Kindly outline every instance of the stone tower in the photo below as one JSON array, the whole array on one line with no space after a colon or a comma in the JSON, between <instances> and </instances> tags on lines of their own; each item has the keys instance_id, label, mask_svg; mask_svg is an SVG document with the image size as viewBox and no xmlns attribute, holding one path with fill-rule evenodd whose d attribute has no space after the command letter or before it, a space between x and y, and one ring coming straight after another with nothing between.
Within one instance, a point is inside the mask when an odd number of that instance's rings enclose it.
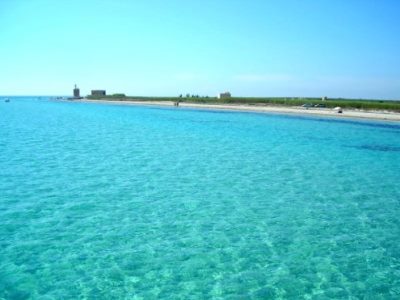
<instances>
[{"instance_id":1,"label":"stone tower","mask_svg":"<svg viewBox=\"0 0 400 300\"><path fill-rule=\"evenodd\" d=\"M79 98L80 96L80 92L79 87L78 89L76 83L73 90L73 97L75 98Z\"/></svg>"}]
</instances>

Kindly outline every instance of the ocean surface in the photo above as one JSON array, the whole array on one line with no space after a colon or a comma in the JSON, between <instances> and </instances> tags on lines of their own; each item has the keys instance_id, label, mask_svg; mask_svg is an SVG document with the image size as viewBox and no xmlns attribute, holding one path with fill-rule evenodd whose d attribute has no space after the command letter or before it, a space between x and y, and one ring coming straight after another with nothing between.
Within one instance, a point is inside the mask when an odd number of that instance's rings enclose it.
<instances>
[{"instance_id":1,"label":"ocean surface","mask_svg":"<svg viewBox=\"0 0 400 300\"><path fill-rule=\"evenodd\" d=\"M400 123L329 119L220 111L60 102L27 97L11 99L10 104L0 100L0 299L292 299L400 299Z\"/></svg>"}]
</instances>

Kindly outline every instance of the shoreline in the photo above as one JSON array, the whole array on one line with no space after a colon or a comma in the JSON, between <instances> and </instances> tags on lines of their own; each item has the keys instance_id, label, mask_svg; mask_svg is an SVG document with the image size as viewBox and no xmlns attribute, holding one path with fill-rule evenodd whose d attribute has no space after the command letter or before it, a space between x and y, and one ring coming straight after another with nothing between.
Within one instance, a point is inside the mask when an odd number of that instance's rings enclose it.
<instances>
[{"instance_id":1,"label":"shoreline","mask_svg":"<svg viewBox=\"0 0 400 300\"><path fill-rule=\"evenodd\" d=\"M323 108L284 107L282 106L264 106L240 104L202 104L182 102L179 103L179 107L174 106L174 101L139 101L99 100L92 100L82 99L80 100L72 100L75 102L92 103L105 104L128 105L151 106L162 106L180 108L190 108L212 110L223 110L245 112L251 112L277 114L312 116L319 116L331 118L348 119L348 118L355 119L390 121L395 121L400 122L400 113L381 111L367 111L344 109L342 113L338 113L331 109Z\"/></svg>"}]
</instances>

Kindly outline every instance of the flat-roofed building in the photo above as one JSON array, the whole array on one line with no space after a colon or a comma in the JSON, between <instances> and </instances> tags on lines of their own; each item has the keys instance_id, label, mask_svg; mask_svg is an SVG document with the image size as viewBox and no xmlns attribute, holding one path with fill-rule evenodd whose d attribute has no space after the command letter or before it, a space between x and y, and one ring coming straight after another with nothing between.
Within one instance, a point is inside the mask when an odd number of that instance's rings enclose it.
<instances>
[{"instance_id":1,"label":"flat-roofed building","mask_svg":"<svg viewBox=\"0 0 400 300\"><path fill-rule=\"evenodd\" d=\"M105 96L106 94L106 90L92 90L91 93L92 96Z\"/></svg>"},{"instance_id":2,"label":"flat-roofed building","mask_svg":"<svg viewBox=\"0 0 400 300\"><path fill-rule=\"evenodd\" d=\"M225 92L223 93L219 93L217 96L218 99L230 98L231 97L231 93L229 92Z\"/></svg>"}]
</instances>

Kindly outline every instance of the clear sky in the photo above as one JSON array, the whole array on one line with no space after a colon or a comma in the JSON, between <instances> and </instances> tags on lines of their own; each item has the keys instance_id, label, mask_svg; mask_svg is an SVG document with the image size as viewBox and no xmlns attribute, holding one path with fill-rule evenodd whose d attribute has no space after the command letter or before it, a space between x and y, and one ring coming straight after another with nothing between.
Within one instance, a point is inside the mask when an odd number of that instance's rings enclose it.
<instances>
[{"instance_id":1,"label":"clear sky","mask_svg":"<svg viewBox=\"0 0 400 300\"><path fill-rule=\"evenodd\" d=\"M69 95L76 82L85 96L92 89L106 89L108 93L122 92L131 95L174 96L187 93L213 96L222 91L229 91L236 96L315 96L394 99L400 99L400 1L394 0L169 0L0 0L0 95Z\"/></svg>"}]
</instances>

